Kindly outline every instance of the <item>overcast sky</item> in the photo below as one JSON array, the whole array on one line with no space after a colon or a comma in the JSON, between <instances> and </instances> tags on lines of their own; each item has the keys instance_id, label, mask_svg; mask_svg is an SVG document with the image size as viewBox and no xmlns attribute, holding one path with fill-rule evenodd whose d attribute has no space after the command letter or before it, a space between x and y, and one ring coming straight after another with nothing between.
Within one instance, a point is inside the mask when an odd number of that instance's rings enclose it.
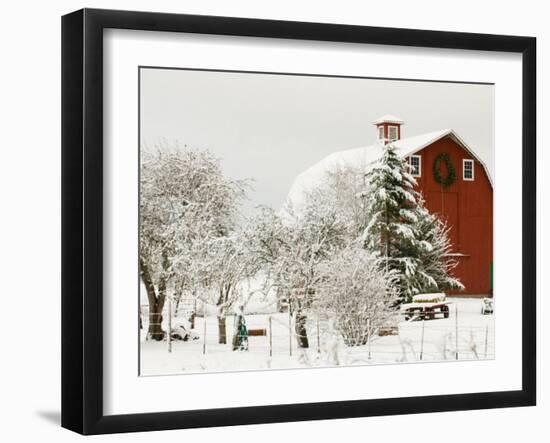
<instances>
[{"instance_id":1,"label":"overcast sky","mask_svg":"<svg viewBox=\"0 0 550 443\"><path fill-rule=\"evenodd\" d=\"M157 69L141 69L141 143L152 147L163 139L170 143L177 140L179 144L209 150L222 159L223 171L232 178L253 178L255 191L251 192L247 210L260 203L280 208L296 175L333 152L369 145L376 141L376 133L372 121L384 114L393 114L403 119L402 138L451 127L486 163L492 173L494 162L494 86L482 85L364 79L356 79Z\"/></svg>"}]
</instances>

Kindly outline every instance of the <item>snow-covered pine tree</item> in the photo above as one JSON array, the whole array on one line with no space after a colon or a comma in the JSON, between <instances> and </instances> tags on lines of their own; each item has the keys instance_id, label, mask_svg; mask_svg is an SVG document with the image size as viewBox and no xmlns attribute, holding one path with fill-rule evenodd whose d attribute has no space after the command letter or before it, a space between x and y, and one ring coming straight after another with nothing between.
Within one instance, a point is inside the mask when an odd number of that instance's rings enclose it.
<instances>
[{"instance_id":1,"label":"snow-covered pine tree","mask_svg":"<svg viewBox=\"0 0 550 443\"><path fill-rule=\"evenodd\" d=\"M443 221L435 214L430 213L424 205L424 200L420 200L417 209L417 233L420 244L420 266L417 274L418 282L416 286L422 288L422 293L433 292L439 292L451 290L462 290L464 287L461 282L452 275L452 271L456 266L458 262L449 255L452 251L452 245L449 236L449 229Z\"/></svg>"},{"instance_id":2,"label":"snow-covered pine tree","mask_svg":"<svg viewBox=\"0 0 550 443\"><path fill-rule=\"evenodd\" d=\"M412 296L422 291L417 274L421 263L422 246L419 240L417 208L421 196L415 189L416 181L409 171L409 164L397 154L395 146L391 143L387 143L380 161L366 174L366 191L364 195L367 199L367 217L369 221L363 235L364 244L365 248L373 252L377 257L378 264L387 271L395 271L398 276L397 286L400 291L400 302L410 301Z\"/></svg>"}]
</instances>

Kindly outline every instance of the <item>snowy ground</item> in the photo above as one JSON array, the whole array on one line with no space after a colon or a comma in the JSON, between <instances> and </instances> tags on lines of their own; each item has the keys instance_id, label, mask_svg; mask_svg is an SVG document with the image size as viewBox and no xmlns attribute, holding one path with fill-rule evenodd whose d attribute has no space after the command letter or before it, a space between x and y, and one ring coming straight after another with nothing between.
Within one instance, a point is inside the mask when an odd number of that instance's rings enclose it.
<instances>
[{"instance_id":1,"label":"snowy ground","mask_svg":"<svg viewBox=\"0 0 550 443\"><path fill-rule=\"evenodd\" d=\"M276 369L323 366L381 364L426 361L456 360L457 354L459 360L494 359L494 315L481 315L481 299L453 298L449 318L413 322L402 321L398 323L399 335L375 337L367 345L350 348L341 343L328 329L328 323L310 317L308 325L310 348L304 351L297 348L296 341L289 333L289 316L285 313L246 315L248 329L269 329L269 317L272 325L271 356L270 355L270 336L249 337L249 351L231 351L234 317L227 317L228 345L218 344L217 317L206 316L206 334L204 334L204 317L197 318L195 331L199 339L185 342L172 341L172 352L168 353L168 343L145 340L146 322L141 333L141 375L158 375L205 372ZM421 336L424 322L424 341ZM458 323L455 311L455 306L458 310ZM458 342L456 333L458 325Z\"/></svg>"}]
</instances>

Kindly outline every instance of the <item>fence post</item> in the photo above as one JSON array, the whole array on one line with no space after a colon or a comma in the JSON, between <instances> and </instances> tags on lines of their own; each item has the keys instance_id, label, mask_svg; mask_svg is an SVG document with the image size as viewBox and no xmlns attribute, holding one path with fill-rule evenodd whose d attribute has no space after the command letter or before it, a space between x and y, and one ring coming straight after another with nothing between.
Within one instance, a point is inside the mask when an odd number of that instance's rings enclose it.
<instances>
[{"instance_id":1,"label":"fence post","mask_svg":"<svg viewBox=\"0 0 550 443\"><path fill-rule=\"evenodd\" d=\"M172 324L172 298L170 295L168 298L168 309L169 313L168 318L168 352L171 353L172 351L172 342L171 338Z\"/></svg>"},{"instance_id":2,"label":"fence post","mask_svg":"<svg viewBox=\"0 0 550 443\"><path fill-rule=\"evenodd\" d=\"M421 335L420 354L420 361L424 360L423 359L423 349L424 343L425 325L425 320L423 317L422 322L422 330Z\"/></svg>"},{"instance_id":3,"label":"fence post","mask_svg":"<svg viewBox=\"0 0 550 443\"><path fill-rule=\"evenodd\" d=\"M203 355L205 354L206 350L206 334L207 330L206 319L207 319L206 314L206 309L205 312L203 314L203 324L204 322L203 329Z\"/></svg>"},{"instance_id":4,"label":"fence post","mask_svg":"<svg viewBox=\"0 0 550 443\"><path fill-rule=\"evenodd\" d=\"M272 316L269 316L269 354L271 358L273 354L272 351Z\"/></svg>"},{"instance_id":5,"label":"fence post","mask_svg":"<svg viewBox=\"0 0 550 443\"><path fill-rule=\"evenodd\" d=\"M320 331L319 316L317 316L317 322L316 326L317 330L317 351L319 355L320 353Z\"/></svg>"},{"instance_id":6,"label":"fence post","mask_svg":"<svg viewBox=\"0 0 550 443\"><path fill-rule=\"evenodd\" d=\"M456 360L458 360L458 304L455 304L455 348Z\"/></svg>"},{"instance_id":7,"label":"fence post","mask_svg":"<svg viewBox=\"0 0 550 443\"><path fill-rule=\"evenodd\" d=\"M197 313L197 300L195 292L193 290L194 303L193 312L191 318L191 329L194 329L195 327L195 321Z\"/></svg>"},{"instance_id":8,"label":"fence post","mask_svg":"<svg viewBox=\"0 0 550 443\"><path fill-rule=\"evenodd\" d=\"M368 360L371 360L371 334L370 323L370 319L367 319L367 338L368 356Z\"/></svg>"},{"instance_id":9,"label":"fence post","mask_svg":"<svg viewBox=\"0 0 550 443\"><path fill-rule=\"evenodd\" d=\"M291 323L292 317L291 318L290 300L288 310L289 314L288 319L289 339L289 355L292 356L292 327Z\"/></svg>"},{"instance_id":10,"label":"fence post","mask_svg":"<svg viewBox=\"0 0 550 443\"><path fill-rule=\"evenodd\" d=\"M484 356L485 360L487 358L488 346L488 332L489 326L490 325L486 324L485 338L484 349Z\"/></svg>"}]
</instances>

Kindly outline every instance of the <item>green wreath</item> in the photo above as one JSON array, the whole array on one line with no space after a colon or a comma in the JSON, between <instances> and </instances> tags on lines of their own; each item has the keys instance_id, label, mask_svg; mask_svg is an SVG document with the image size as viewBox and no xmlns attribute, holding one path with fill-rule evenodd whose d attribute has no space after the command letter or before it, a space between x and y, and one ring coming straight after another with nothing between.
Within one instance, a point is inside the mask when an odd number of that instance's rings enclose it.
<instances>
[{"instance_id":1,"label":"green wreath","mask_svg":"<svg viewBox=\"0 0 550 443\"><path fill-rule=\"evenodd\" d=\"M456 178L456 171L453 165L449 155L446 153L440 153L435 159L433 166L433 172L435 181L440 184L445 188L449 187L455 182ZM447 177L443 178L440 171L440 164L444 160L448 173Z\"/></svg>"}]
</instances>

